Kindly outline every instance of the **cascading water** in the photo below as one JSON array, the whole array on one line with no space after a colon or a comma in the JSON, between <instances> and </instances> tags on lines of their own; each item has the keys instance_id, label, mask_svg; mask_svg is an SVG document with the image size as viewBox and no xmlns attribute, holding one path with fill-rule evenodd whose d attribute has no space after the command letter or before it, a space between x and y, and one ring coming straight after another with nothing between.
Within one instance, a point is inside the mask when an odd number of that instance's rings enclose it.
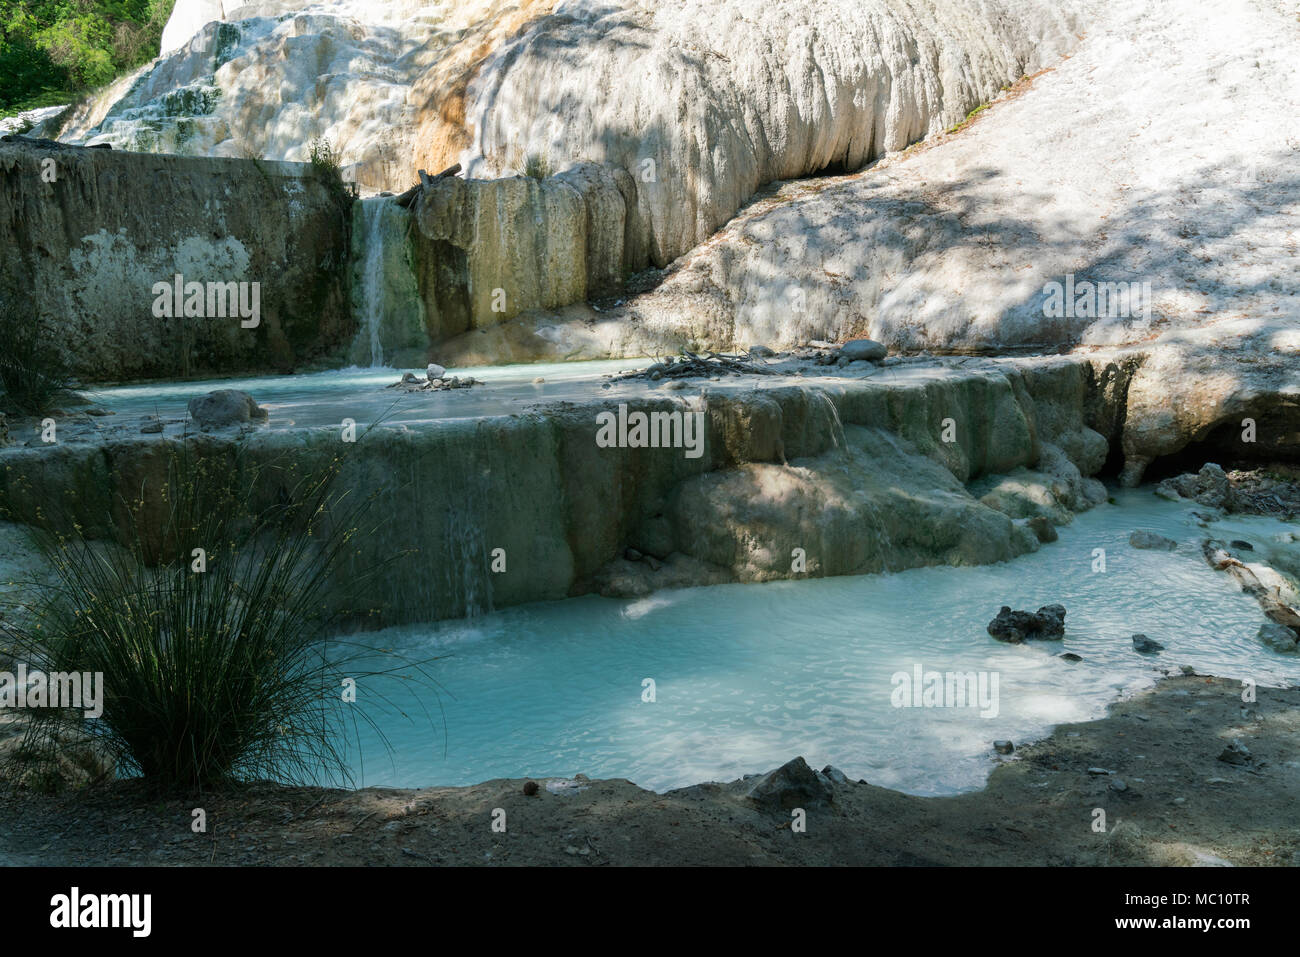
<instances>
[{"instance_id":1,"label":"cascading water","mask_svg":"<svg viewBox=\"0 0 1300 957\"><path fill-rule=\"evenodd\" d=\"M381 228L386 202L379 199L362 205L361 220L364 226L363 239L365 254L361 288L363 311L361 316L363 323L362 332L368 339L370 360L368 364L372 368L384 366L381 327L383 315L385 286L383 274L384 260L383 232Z\"/></svg>"},{"instance_id":2,"label":"cascading water","mask_svg":"<svg viewBox=\"0 0 1300 957\"><path fill-rule=\"evenodd\" d=\"M349 364L374 368L404 365L423 366L428 358L429 339L425 324L425 309L413 268L413 254L407 238L409 214L388 197L375 197L360 200L354 205L352 253L353 263L353 310L358 330L349 354Z\"/></svg>"}]
</instances>

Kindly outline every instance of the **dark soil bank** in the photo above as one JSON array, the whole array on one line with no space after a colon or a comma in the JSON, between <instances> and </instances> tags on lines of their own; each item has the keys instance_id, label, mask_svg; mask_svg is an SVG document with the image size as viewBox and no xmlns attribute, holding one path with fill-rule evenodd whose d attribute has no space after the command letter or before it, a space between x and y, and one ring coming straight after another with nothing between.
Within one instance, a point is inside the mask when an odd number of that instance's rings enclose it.
<instances>
[{"instance_id":1,"label":"dark soil bank","mask_svg":"<svg viewBox=\"0 0 1300 957\"><path fill-rule=\"evenodd\" d=\"M1258 702L1244 704L1240 681L1186 675L1165 680L1155 690L1116 704L1104 720L1060 726L1051 737L1005 758L984 790L952 798L915 798L868 784L826 782L794 762L775 777L695 786L659 795L622 780L578 781L577 786L525 794L525 780L498 780L461 788L334 790L263 785L186 800L150 798L135 783L122 782L52 797L21 791L0 795L0 863L67 865L609 865L859 864L874 865L1300 865L1300 689L1257 689ZM790 807L804 807L806 831L793 831ZM207 833L191 831L194 808L206 811ZM494 809L504 810L505 832L493 829ZM1226 751L1236 739L1249 753Z\"/></svg>"}]
</instances>

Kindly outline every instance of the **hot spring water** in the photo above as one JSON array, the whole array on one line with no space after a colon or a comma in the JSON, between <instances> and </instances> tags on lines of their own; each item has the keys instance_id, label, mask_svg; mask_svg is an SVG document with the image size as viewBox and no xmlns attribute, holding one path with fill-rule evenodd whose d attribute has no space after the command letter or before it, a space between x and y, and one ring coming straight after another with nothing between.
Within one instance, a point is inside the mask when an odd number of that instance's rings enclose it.
<instances>
[{"instance_id":1,"label":"hot spring water","mask_svg":"<svg viewBox=\"0 0 1300 957\"><path fill-rule=\"evenodd\" d=\"M854 778L919 794L942 794L980 787L993 765L991 741L1007 738L1020 744L1043 735L1055 724L1097 718L1116 697L1150 685L1162 670L1191 664L1196 670L1274 685L1300 682L1300 659L1275 653L1256 641L1263 614L1227 575L1209 569L1198 544L1206 536L1244 538L1263 551L1294 526L1263 518L1234 518L1200 529L1185 506L1158 499L1148 491L1118 491L1117 502L1078 516L1057 542L1010 563L983 567L917 569L886 575L708 587L666 592L641 600L585 598L513 608L474 619L387 630L370 639L414 658L442 656L428 667L441 691L382 681L390 705L368 699L393 752L365 727L353 763L358 785L463 785L497 777L558 776L625 777L656 791L770 769L799 754L818 767L831 762ZM913 674L918 665L925 672L983 672L989 692L996 675L996 707L894 707L896 673ZM1065 641L1005 645L986 635L985 626L1003 604L1032 610L1055 601L1068 608ZM1146 528L1179 541L1176 552L1134 550L1126 540L1135 528ZM1129 638L1139 631L1167 646L1157 657L1138 655ZM1106 571L1094 571L1098 549L1105 549ZM1084 658L1075 664L1057 657L1065 651ZM367 706L367 687L361 684L357 706Z\"/></svg>"}]
</instances>

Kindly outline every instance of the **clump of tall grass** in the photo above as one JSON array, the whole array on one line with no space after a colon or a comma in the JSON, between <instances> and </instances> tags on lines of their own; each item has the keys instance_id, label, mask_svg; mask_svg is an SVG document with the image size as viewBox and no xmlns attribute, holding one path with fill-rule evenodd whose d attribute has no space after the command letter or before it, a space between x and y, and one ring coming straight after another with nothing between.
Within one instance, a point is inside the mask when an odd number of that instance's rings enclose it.
<instances>
[{"instance_id":1,"label":"clump of tall grass","mask_svg":"<svg viewBox=\"0 0 1300 957\"><path fill-rule=\"evenodd\" d=\"M23 305L12 290L0 292L0 381L0 408L25 415L40 415L49 410L58 399L69 391L71 374L62 352L54 342L39 311Z\"/></svg>"},{"instance_id":2,"label":"clump of tall grass","mask_svg":"<svg viewBox=\"0 0 1300 957\"><path fill-rule=\"evenodd\" d=\"M164 790L191 790L242 780L271 779L293 784L352 779L346 754L360 722L375 723L362 706L345 700L345 677L363 686L370 678L426 676L422 664L402 660L386 670L369 669L377 653L360 640L330 638L343 612L334 594L340 566L359 533L366 502L339 488L340 458L321 470L307 472L297 465L259 464L242 455L204 457L182 441L168 456L166 481L116 505L120 543L89 541L77 524L61 520L35 535L54 571L53 582L40 590L30 625L4 624L16 656L47 672L103 673L102 717L82 722L80 711L32 710L24 750L30 754L53 750L70 722L77 724L118 768Z\"/></svg>"},{"instance_id":3,"label":"clump of tall grass","mask_svg":"<svg viewBox=\"0 0 1300 957\"><path fill-rule=\"evenodd\" d=\"M320 136L311 140L308 147L309 162L317 170L322 173L331 192L343 202L349 203L358 197L357 184L344 182L342 171L342 150L335 148L327 138Z\"/></svg>"},{"instance_id":4,"label":"clump of tall grass","mask_svg":"<svg viewBox=\"0 0 1300 957\"><path fill-rule=\"evenodd\" d=\"M545 180L553 174L553 167L549 154L537 152L529 152L525 158L524 163L524 175L537 180Z\"/></svg>"}]
</instances>

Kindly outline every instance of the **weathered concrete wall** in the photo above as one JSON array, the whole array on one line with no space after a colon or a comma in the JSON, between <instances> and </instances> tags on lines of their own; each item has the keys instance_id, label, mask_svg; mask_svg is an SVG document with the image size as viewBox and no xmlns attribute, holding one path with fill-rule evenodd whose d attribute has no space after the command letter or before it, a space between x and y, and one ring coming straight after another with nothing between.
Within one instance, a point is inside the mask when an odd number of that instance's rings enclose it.
<instances>
[{"instance_id":1,"label":"weathered concrete wall","mask_svg":"<svg viewBox=\"0 0 1300 957\"><path fill-rule=\"evenodd\" d=\"M808 576L842 575L936 564L972 564L1007 560L1039 546L1023 519L1040 514L1068 522L1071 511L1105 499L1099 484L1082 476L1100 466L1105 441L1086 424L1093 375L1086 363L1056 360L993 369L777 387L755 392L629 399L630 411L702 412L707 432L701 457L691 459L679 448L608 448L597 445L597 413L617 410L607 398L510 416L446 420L417 429L379 428L344 446L336 428L266 430L245 439L201 434L190 441L191 453L221 462L221 474L238 474L238 457L313 470L344 456L340 487L374 497L337 593L345 607L374 606L383 610L372 622L404 622L463 616L467 611L585 593L638 594L657 587L792 577L791 549L806 550ZM91 535L112 535L123 520L118 497L141 493L155 505L177 438L142 436L125 441L0 450L0 513L28 523L54 513L49 489L66 489L66 503ZM629 545L664 566L622 558ZM491 571L491 551L504 548L506 570ZM274 505L280 489L260 491ZM348 592L355 581L364 581L362 595ZM998 475L1014 472L1015 483L1000 483Z\"/></svg>"},{"instance_id":2,"label":"weathered concrete wall","mask_svg":"<svg viewBox=\"0 0 1300 957\"><path fill-rule=\"evenodd\" d=\"M13 141L0 144L0 289L10 288L33 316L45 320L79 376L86 381L289 370L347 343L354 328L346 292L350 198L313 167L301 164L171 156L55 146L43 148ZM180 273L186 282L260 283L260 324L244 329L239 318L156 318L154 284Z\"/></svg>"}]
</instances>

